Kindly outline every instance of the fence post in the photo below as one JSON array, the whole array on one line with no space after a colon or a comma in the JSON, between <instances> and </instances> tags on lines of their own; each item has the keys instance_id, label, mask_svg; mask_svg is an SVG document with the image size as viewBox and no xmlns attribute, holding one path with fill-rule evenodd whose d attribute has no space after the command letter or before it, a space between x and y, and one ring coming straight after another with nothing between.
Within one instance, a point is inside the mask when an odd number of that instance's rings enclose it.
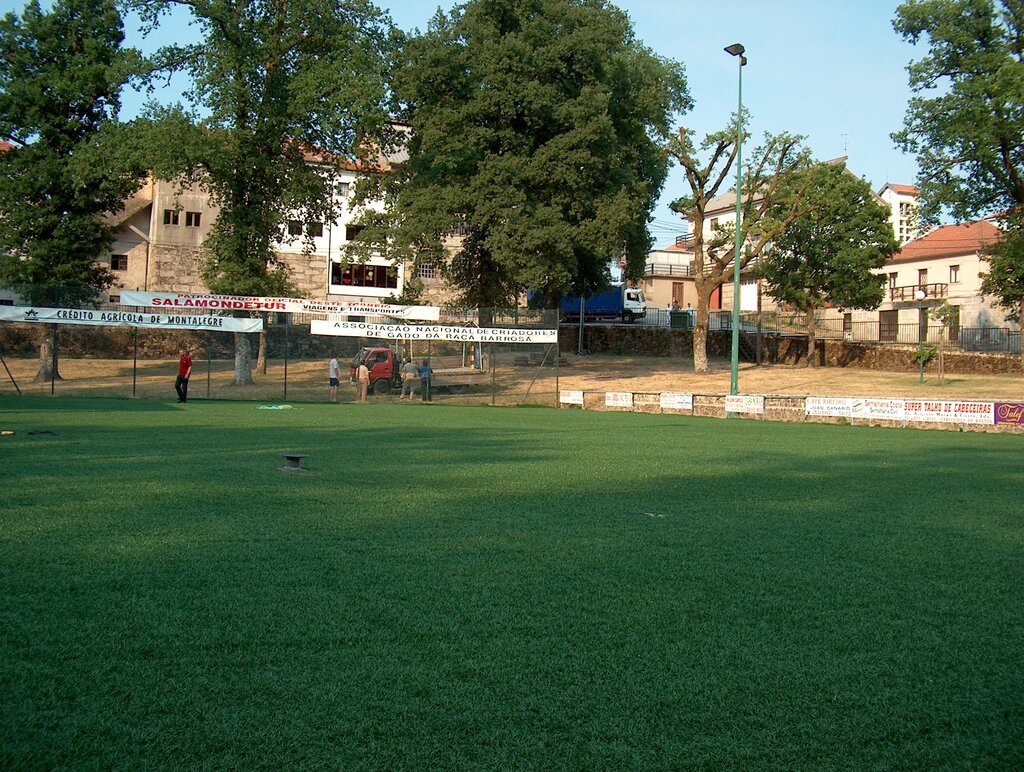
<instances>
[{"instance_id":1,"label":"fence post","mask_svg":"<svg viewBox=\"0 0 1024 772\"><path fill-rule=\"evenodd\" d=\"M138 341L138 326L132 329L134 333L133 338L133 383L132 394L133 398L136 397L137 373L137 363Z\"/></svg>"},{"instance_id":2,"label":"fence post","mask_svg":"<svg viewBox=\"0 0 1024 772\"><path fill-rule=\"evenodd\" d=\"M289 337L290 319L286 317L285 332L284 361L284 387L283 391L284 395L284 400L287 400L288 374L289 344Z\"/></svg>"},{"instance_id":3,"label":"fence post","mask_svg":"<svg viewBox=\"0 0 1024 772\"><path fill-rule=\"evenodd\" d=\"M207 399L210 399L211 393L211 353L212 331L207 331L207 343L206 347L207 351Z\"/></svg>"}]
</instances>

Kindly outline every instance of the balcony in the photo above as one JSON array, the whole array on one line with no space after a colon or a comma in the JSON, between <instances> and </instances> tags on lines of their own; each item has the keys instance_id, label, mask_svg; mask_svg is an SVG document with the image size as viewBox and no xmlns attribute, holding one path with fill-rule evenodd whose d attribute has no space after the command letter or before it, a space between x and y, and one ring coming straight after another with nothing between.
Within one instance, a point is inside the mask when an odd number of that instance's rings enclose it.
<instances>
[{"instance_id":1,"label":"balcony","mask_svg":"<svg viewBox=\"0 0 1024 772\"><path fill-rule=\"evenodd\" d=\"M889 298L891 302L917 302L916 292L920 289L925 291L925 301L932 300L945 299L948 295L948 284L944 283L934 283L930 284L903 286L889 286Z\"/></svg>"}]
</instances>

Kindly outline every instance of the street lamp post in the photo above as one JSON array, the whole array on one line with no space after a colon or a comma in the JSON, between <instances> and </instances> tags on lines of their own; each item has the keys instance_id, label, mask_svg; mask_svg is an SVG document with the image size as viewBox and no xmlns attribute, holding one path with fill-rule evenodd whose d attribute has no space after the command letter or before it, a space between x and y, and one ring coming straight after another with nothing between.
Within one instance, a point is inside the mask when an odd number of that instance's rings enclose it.
<instances>
[{"instance_id":1,"label":"street lamp post","mask_svg":"<svg viewBox=\"0 0 1024 772\"><path fill-rule=\"evenodd\" d=\"M736 212L734 256L733 298L730 395L738 394L739 343L740 305L740 264L742 244L742 155L743 122L742 117L742 69L746 64L745 47L737 42L723 49L731 55L738 57L739 64L737 124L736 185Z\"/></svg>"},{"instance_id":2,"label":"street lamp post","mask_svg":"<svg viewBox=\"0 0 1024 772\"><path fill-rule=\"evenodd\" d=\"M915 297L919 304L919 318L918 322L919 330L919 383L924 384L924 360L923 356L924 350L924 343L927 333L927 325L922 323L924 319L924 301L927 297L927 293L924 288L919 286L915 292Z\"/></svg>"}]
</instances>

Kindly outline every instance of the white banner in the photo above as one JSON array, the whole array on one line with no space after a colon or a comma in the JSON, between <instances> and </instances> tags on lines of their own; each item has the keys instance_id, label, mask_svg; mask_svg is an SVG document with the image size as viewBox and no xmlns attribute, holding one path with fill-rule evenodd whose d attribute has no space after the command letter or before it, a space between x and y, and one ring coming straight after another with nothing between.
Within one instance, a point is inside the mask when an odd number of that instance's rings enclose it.
<instances>
[{"instance_id":1,"label":"white banner","mask_svg":"<svg viewBox=\"0 0 1024 772\"><path fill-rule=\"evenodd\" d=\"M756 414L764 414L764 397L752 395L726 395L725 400L725 406L726 412L733 413Z\"/></svg>"},{"instance_id":2,"label":"white banner","mask_svg":"<svg viewBox=\"0 0 1024 772\"><path fill-rule=\"evenodd\" d=\"M865 399L855 399L852 411L852 418L893 420L903 421L905 417L904 401L896 399Z\"/></svg>"},{"instance_id":3,"label":"white banner","mask_svg":"<svg viewBox=\"0 0 1024 772\"><path fill-rule=\"evenodd\" d=\"M838 397L807 397L805 403L805 415L810 416L833 417L853 417L854 399Z\"/></svg>"},{"instance_id":4,"label":"white banner","mask_svg":"<svg viewBox=\"0 0 1024 772\"><path fill-rule=\"evenodd\" d=\"M574 404L582 406L584 405L584 392L579 390L560 390L560 402L564 404Z\"/></svg>"},{"instance_id":5,"label":"white banner","mask_svg":"<svg viewBox=\"0 0 1024 772\"><path fill-rule=\"evenodd\" d=\"M164 292L124 291L120 293L120 304L124 306L137 306L182 309L274 311L279 312L358 316L377 315L424 321L439 321L441 309L430 306L416 306L301 299Z\"/></svg>"},{"instance_id":6,"label":"white banner","mask_svg":"<svg viewBox=\"0 0 1024 772\"><path fill-rule=\"evenodd\" d=\"M693 395L684 393L660 393L660 405L662 409L685 410L693 410Z\"/></svg>"},{"instance_id":7,"label":"white banner","mask_svg":"<svg viewBox=\"0 0 1024 772\"><path fill-rule=\"evenodd\" d=\"M227 316L136 312L95 309L76 309L0 306L0 320L34 323L85 325L96 326L125 326L142 328L222 330L236 332L259 332L263 330L263 320L259 318L239 318Z\"/></svg>"},{"instance_id":8,"label":"white banner","mask_svg":"<svg viewBox=\"0 0 1024 772\"><path fill-rule=\"evenodd\" d=\"M359 322L349 322L322 320L311 320L310 332L315 335L376 338L390 340L449 340L470 342L523 343L557 343L558 330L553 329L476 328L472 327L421 325L388 325Z\"/></svg>"},{"instance_id":9,"label":"white banner","mask_svg":"<svg viewBox=\"0 0 1024 772\"><path fill-rule=\"evenodd\" d=\"M610 407L633 408L633 394L630 392L606 392L605 397L605 406Z\"/></svg>"},{"instance_id":10,"label":"white banner","mask_svg":"<svg viewBox=\"0 0 1024 772\"><path fill-rule=\"evenodd\" d=\"M911 421L994 425L995 420L994 403L988 402L942 401L925 401L905 400L905 419Z\"/></svg>"}]
</instances>

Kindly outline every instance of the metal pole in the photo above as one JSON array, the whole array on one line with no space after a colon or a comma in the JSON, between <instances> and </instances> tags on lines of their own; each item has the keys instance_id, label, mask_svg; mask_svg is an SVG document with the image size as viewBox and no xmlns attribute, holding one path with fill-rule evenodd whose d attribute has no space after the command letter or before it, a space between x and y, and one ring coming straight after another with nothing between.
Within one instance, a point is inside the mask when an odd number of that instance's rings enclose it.
<instances>
[{"instance_id":1,"label":"metal pole","mask_svg":"<svg viewBox=\"0 0 1024 772\"><path fill-rule=\"evenodd\" d=\"M136 397L137 375L137 362L138 340L138 328L136 327L132 329L134 333L133 338L133 385L132 394L133 398Z\"/></svg>"},{"instance_id":2,"label":"metal pole","mask_svg":"<svg viewBox=\"0 0 1024 772\"><path fill-rule=\"evenodd\" d=\"M742 145L743 134L742 69L746 62L743 46L736 44L726 49L731 55L737 55L739 60L738 77L737 144L736 169L736 215L734 252L732 334L730 395L738 395L738 373L740 321L740 267L742 244Z\"/></svg>"},{"instance_id":3,"label":"metal pole","mask_svg":"<svg viewBox=\"0 0 1024 772\"><path fill-rule=\"evenodd\" d=\"M286 315L285 336L284 369L284 400L287 400L288 372L289 344L289 337L290 319Z\"/></svg>"},{"instance_id":4,"label":"metal pole","mask_svg":"<svg viewBox=\"0 0 1024 772\"><path fill-rule=\"evenodd\" d=\"M51 396L55 394L55 381L57 365L56 334L56 325L51 325Z\"/></svg>"},{"instance_id":5,"label":"metal pole","mask_svg":"<svg viewBox=\"0 0 1024 772\"><path fill-rule=\"evenodd\" d=\"M211 347L212 333L208 330L207 341L207 399L210 399L211 391L211 369L212 365L211 360Z\"/></svg>"},{"instance_id":6,"label":"metal pole","mask_svg":"<svg viewBox=\"0 0 1024 772\"><path fill-rule=\"evenodd\" d=\"M924 303L922 302L919 308L919 383L924 384L924 362L923 358L924 342L927 332L927 326L924 320Z\"/></svg>"}]
</instances>

